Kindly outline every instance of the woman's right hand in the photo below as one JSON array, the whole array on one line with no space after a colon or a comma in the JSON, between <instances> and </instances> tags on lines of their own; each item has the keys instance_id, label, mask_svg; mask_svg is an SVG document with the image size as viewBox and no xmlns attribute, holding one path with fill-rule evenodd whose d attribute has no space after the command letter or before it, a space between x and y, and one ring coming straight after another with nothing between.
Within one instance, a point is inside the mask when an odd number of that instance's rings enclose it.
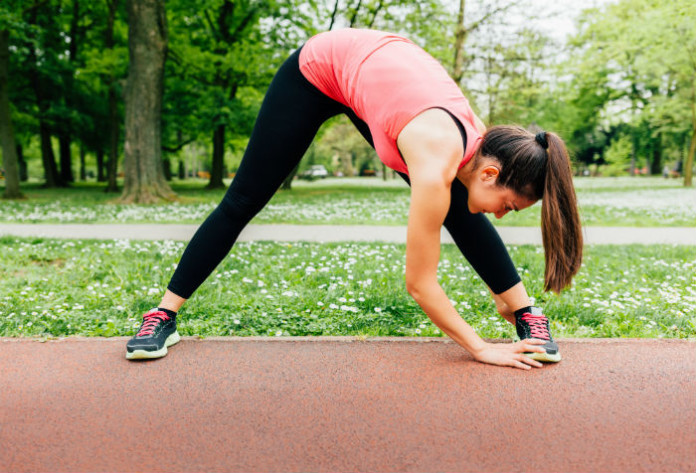
<instances>
[{"instance_id":1,"label":"woman's right hand","mask_svg":"<svg viewBox=\"0 0 696 473\"><path fill-rule=\"evenodd\" d=\"M516 368L529 370L533 367L541 368L543 364L525 355L525 353L536 352L544 353L545 349L539 346L547 342L543 340L533 339L526 339L515 343L486 343L482 349L474 353L474 358L478 361L484 363L502 366L508 366Z\"/></svg>"}]
</instances>

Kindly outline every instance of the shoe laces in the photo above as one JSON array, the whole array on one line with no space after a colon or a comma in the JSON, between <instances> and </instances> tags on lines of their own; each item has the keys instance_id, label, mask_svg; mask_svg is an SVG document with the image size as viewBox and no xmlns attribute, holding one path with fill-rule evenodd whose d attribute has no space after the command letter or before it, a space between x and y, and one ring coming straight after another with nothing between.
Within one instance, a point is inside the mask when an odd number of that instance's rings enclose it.
<instances>
[{"instance_id":1,"label":"shoe laces","mask_svg":"<svg viewBox=\"0 0 696 473\"><path fill-rule=\"evenodd\" d=\"M525 313L521 318L522 322L523 321L529 326L532 338L534 338L546 340L550 340L550 337L548 325L548 320L546 316L542 315L534 315L530 313Z\"/></svg>"},{"instance_id":2,"label":"shoe laces","mask_svg":"<svg viewBox=\"0 0 696 473\"><path fill-rule=\"evenodd\" d=\"M135 336L141 337L151 335L154 333L155 329L159 323L166 322L172 318L163 311L152 311L143 315L144 321L137 335Z\"/></svg>"}]
</instances>

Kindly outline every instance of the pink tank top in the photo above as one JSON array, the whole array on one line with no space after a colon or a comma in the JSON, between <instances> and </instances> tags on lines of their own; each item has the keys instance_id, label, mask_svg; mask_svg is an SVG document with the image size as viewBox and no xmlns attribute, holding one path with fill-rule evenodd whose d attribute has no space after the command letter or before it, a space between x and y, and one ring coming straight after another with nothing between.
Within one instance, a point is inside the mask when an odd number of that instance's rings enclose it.
<instances>
[{"instance_id":1,"label":"pink tank top","mask_svg":"<svg viewBox=\"0 0 696 473\"><path fill-rule=\"evenodd\" d=\"M301 72L312 84L329 97L349 107L369 126L377 153L381 161L391 169L408 174L408 169L398 149L396 141L401 130L417 115L430 108L444 108L458 119L464 128L467 138L466 147L460 168L469 161L480 144L481 136L475 125L475 116L466 98L438 61L408 39L394 34L374 30L344 29L321 33L311 38L302 48L299 60Z\"/></svg>"}]
</instances>

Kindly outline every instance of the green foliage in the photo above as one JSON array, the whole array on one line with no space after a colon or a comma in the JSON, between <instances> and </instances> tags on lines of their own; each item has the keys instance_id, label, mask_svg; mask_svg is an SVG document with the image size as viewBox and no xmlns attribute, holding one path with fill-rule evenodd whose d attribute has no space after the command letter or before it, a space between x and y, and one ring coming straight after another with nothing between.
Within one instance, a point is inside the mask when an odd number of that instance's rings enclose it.
<instances>
[{"instance_id":1,"label":"green foliage","mask_svg":"<svg viewBox=\"0 0 696 473\"><path fill-rule=\"evenodd\" d=\"M670 166L686 157L694 127L696 30L693 26L696 4L690 0L675 0L666 3L649 0L623 0L583 13L578 31L565 49L529 21L519 28L505 25L510 5L504 1L466 2L463 91L488 124L513 123L556 131L565 139L578 166L615 162L617 146L624 151L629 136L636 168L651 163L656 155ZM457 29L457 4L440 0L241 0L167 0L169 51L166 67L162 134L165 151L187 163L194 158L202 163L197 169L210 169L213 130L225 126L226 168L236 169L266 89L276 69L293 50L319 31L346 27L373 28L403 33L440 60L447 70L452 70L454 40ZM40 122L49 127L53 136L69 131L73 141L93 153L107 149L108 90L116 93L119 119L123 119L122 89L128 66L126 0L99 1L51 0L37 3L6 0L0 7L0 27L11 30L10 95L17 141L28 151L27 158L38 163L37 136ZM351 127L338 119L324 128L325 138L314 147L311 159L337 171L336 154L349 155L353 169L380 168L378 161L355 132L344 132ZM107 46L106 34L111 4L114 8L112 47ZM514 7L523 10L532 4L524 0ZM610 163L605 172L618 172L620 168Z\"/></svg>"},{"instance_id":2,"label":"green foliage","mask_svg":"<svg viewBox=\"0 0 696 473\"><path fill-rule=\"evenodd\" d=\"M575 93L571 97L571 102L584 112L577 119L587 125L576 127L574 138L582 138L574 142L582 160L588 163L596 161L611 144L611 139L623 139L625 134L607 139L597 147L581 135L600 137L610 133L611 128L621 124L629 126L628 135L632 137L632 150L639 162L652 162L653 149L667 143L668 159L674 161L682 155L686 136L691 137L693 128L691 112L696 103L693 92L696 79L696 29L693 22L696 17L696 5L689 0L677 0L667 3L642 0L623 0L600 10L589 10L580 23L581 31L571 44L573 56L566 65L573 78L570 84Z\"/></svg>"},{"instance_id":3,"label":"green foliage","mask_svg":"<svg viewBox=\"0 0 696 473\"><path fill-rule=\"evenodd\" d=\"M630 162L632 147L632 141L630 137L624 135L612 141L607 150L605 156L605 160L608 166L604 173L606 175L620 175L624 174L627 167L629 166Z\"/></svg>"}]
</instances>

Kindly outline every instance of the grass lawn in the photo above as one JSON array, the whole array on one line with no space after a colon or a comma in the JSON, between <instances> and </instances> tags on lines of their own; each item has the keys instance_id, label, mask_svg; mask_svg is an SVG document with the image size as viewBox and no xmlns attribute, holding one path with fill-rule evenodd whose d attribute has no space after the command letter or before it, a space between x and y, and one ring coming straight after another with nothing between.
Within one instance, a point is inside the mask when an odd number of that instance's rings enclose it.
<instances>
[{"instance_id":1,"label":"grass lawn","mask_svg":"<svg viewBox=\"0 0 696 473\"><path fill-rule=\"evenodd\" d=\"M442 336L404 289L404 245L365 243L332 244L255 242L238 244L182 310L179 325L181 335L356 335L379 336ZM166 241L74 241L4 237L0 242L0 336L129 336L139 326L141 314L158 303L185 243ZM559 297L541 292L543 257L541 248L532 245L509 248L529 291L550 317L555 337L654 337L687 338L696 336L696 258L692 247L654 246L588 246L584 264L573 288ZM497 315L488 291L453 245L444 245L439 279L460 313L484 338L512 337L514 329Z\"/></svg>"},{"instance_id":2,"label":"grass lawn","mask_svg":"<svg viewBox=\"0 0 696 473\"><path fill-rule=\"evenodd\" d=\"M112 202L116 196L103 193L103 184L79 183L70 189L47 190L34 183L22 188L29 200L20 202L0 201L0 222L15 223L86 223L201 223L222 198L225 190L203 191L206 181L173 181L173 188L181 198L177 203L158 205L117 205ZM331 178L313 182L295 181L293 190L278 192L264 210L254 219L253 223L402 225L407 223L410 190L401 179L383 181L373 178ZM696 188L682 188L680 180L657 177L620 178L577 178L575 182L584 225L597 226L696 226ZM512 226L539 226L541 205L538 204L520 213L510 213L501 221L489 216L496 224Z\"/></svg>"}]
</instances>

